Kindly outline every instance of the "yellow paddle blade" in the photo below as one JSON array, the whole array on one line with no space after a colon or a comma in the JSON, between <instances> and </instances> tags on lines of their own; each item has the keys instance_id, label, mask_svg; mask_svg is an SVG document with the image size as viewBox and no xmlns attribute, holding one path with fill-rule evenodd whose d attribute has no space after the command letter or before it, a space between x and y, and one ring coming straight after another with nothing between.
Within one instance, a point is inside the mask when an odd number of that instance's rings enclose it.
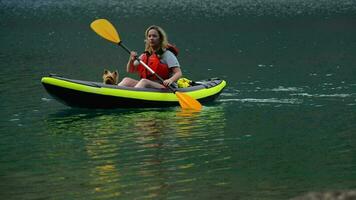
<instances>
[{"instance_id":1,"label":"yellow paddle blade","mask_svg":"<svg viewBox=\"0 0 356 200\"><path fill-rule=\"evenodd\" d=\"M117 44L121 41L119 36L115 28L108 20L104 19L98 19L94 21L93 21L90 26L97 34L106 39L112 42Z\"/></svg>"},{"instance_id":2,"label":"yellow paddle blade","mask_svg":"<svg viewBox=\"0 0 356 200\"><path fill-rule=\"evenodd\" d=\"M194 99L187 94L179 92L175 92L176 95L179 101L180 106L181 104L182 109L190 109L200 111L202 109L202 105L195 99Z\"/></svg>"}]
</instances>

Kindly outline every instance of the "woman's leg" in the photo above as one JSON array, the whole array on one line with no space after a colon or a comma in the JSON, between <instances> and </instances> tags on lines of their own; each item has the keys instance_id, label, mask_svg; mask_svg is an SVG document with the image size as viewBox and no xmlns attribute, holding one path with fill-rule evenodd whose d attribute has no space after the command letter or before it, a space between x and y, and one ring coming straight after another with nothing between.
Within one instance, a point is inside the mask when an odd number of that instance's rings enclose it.
<instances>
[{"instance_id":1,"label":"woman's leg","mask_svg":"<svg viewBox=\"0 0 356 200\"><path fill-rule=\"evenodd\" d=\"M135 87L136 84L140 82L136 80L128 77L126 77L117 85L120 86Z\"/></svg>"},{"instance_id":2,"label":"woman's leg","mask_svg":"<svg viewBox=\"0 0 356 200\"><path fill-rule=\"evenodd\" d=\"M138 88L157 88L162 89L160 88L165 88L164 86L156 82L146 79L142 79L133 87Z\"/></svg>"}]
</instances>

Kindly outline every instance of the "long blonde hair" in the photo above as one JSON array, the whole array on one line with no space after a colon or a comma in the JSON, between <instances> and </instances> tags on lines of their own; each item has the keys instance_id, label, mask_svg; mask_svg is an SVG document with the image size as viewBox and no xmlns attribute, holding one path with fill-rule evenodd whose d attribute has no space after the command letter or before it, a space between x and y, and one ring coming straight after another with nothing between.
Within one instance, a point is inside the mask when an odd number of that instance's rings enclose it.
<instances>
[{"instance_id":1,"label":"long blonde hair","mask_svg":"<svg viewBox=\"0 0 356 200\"><path fill-rule=\"evenodd\" d=\"M148 39L148 32L153 29L157 31L159 35L160 41L160 48L164 50L166 50L168 46L168 39L167 35L164 30L160 27L155 25L151 25L150 28L149 26L145 32L145 51L150 52L148 53L153 53L153 50L149 44Z\"/></svg>"}]
</instances>

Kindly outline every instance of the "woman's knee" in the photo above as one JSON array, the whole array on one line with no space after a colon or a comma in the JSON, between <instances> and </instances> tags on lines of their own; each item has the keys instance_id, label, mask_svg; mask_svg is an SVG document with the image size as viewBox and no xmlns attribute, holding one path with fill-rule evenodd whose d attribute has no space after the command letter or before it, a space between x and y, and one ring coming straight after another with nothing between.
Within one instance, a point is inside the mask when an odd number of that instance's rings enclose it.
<instances>
[{"instance_id":1,"label":"woman's knee","mask_svg":"<svg viewBox=\"0 0 356 200\"><path fill-rule=\"evenodd\" d=\"M144 84L148 84L150 81L147 79L144 78L140 80L139 83Z\"/></svg>"},{"instance_id":2,"label":"woman's knee","mask_svg":"<svg viewBox=\"0 0 356 200\"><path fill-rule=\"evenodd\" d=\"M148 79L142 79L134 86L137 88L165 88L164 86L160 84L155 82Z\"/></svg>"},{"instance_id":3,"label":"woman's knee","mask_svg":"<svg viewBox=\"0 0 356 200\"><path fill-rule=\"evenodd\" d=\"M145 78L141 79L139 82L138 80L138 83L134 86L138 88L146 87L147 86L149 82L148 79L143 79Z\"/></svg>"},{"instance_id":4,"label":"woman's knee","mask_svg":"<svg viewBox=\"0 0 356 200\"><path fill-rule=\"evenodd\" d=\"M123 86L126 85L127 81L128 83L128 79L129 78L125 77L118 83L119 86Z\"/></svg>"},{"instance_id":5,"label":"woman's knee","mask_svg":"<svg viewBox=\"0 0 356 200\"><path fill-rule=\"evenodd\" d=\"M124 77L120 83L117 85L122 86L131 86L135 85L137 81L133 79L128 77Z\"/></svg>"}]
</instances>

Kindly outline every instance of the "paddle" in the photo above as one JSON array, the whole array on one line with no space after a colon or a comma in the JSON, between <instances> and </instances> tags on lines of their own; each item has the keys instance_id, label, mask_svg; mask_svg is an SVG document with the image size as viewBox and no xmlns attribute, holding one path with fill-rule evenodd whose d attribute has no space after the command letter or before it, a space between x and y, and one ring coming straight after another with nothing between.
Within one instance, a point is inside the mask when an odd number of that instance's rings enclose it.
<instances>
[{"instance_id":1,"label":"paddle","mask_svg":"<svg viewBox=\"0 0 356 200\"><path fill-rule=\"evenodd\" d=\"M120 38L116 29L115 28L108 20L104 19L98 19L94 21L93 21L90 26L96 33L105 39L110 41L121 46L124 50L130 54L131 51L124 45L120 39ZM202 109L202 105L195 99L194 99L187 94L176 91L173 87L169 85L168 87L177 97L179 101L180 106L184 109L200 110ZM157 74L145 63L137 57L136 56L136 60L140 62L143 66L153 74L163 83L164 80Z\"/></svg>"}]
</instances>

